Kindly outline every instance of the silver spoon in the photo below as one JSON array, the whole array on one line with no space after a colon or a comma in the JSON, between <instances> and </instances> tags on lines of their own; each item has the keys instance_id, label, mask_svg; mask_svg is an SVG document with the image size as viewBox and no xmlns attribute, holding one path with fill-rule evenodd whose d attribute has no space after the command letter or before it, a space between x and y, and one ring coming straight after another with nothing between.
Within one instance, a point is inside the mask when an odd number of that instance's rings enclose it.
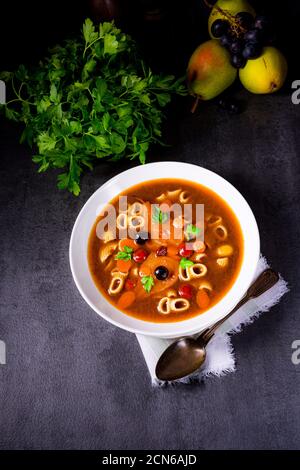
<instances>
[{"instance_id":1,"label":"silver spoon","mask_svg":"<svg viewBox=\"0 0 300 470\"><path fill-rule=\"evenodd\" d=\"M175 380L186 376L199 369L206 359L206 347L208 343L213 336L217 328L218 328L243 305L251 299L258 297L277 283L280 275L271 269L265 269L258 277L249 288L244 296L229 314L206 330L197 338L188 337L177 340L168 347L161 356L156 366L156 375L158 379L169 381Z\"/></svg>"}]
</instances>

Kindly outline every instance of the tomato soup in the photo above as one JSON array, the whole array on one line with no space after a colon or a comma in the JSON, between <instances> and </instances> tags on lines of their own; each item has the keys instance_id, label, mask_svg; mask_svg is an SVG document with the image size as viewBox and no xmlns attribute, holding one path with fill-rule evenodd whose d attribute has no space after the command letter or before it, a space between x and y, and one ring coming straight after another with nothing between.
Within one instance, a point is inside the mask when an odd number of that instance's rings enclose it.
<instances>
[{"instance_id":1,"label":"tomato soup","mask_svg":"<svg viewBox=\"0 0 300 470\"><path fill-rule=\"evenodd\" d=\"M211 190L202 185L179 179L158 179L133 186L112 200L110 206L110 221L112 225L107 224L99 237L99 228L109 213L108 208L96 219L90 234L88 248L88 262L90 271L94 281L101 294L117 308L126 314L145 321L158 322L173 322L185 320L203 313L222 299L233 284L240 270L243 254L243 238L239 222L231 209L224 200ZM127 205L120 207L120 196L127 197Z\"/></svg>"}]
</instances>

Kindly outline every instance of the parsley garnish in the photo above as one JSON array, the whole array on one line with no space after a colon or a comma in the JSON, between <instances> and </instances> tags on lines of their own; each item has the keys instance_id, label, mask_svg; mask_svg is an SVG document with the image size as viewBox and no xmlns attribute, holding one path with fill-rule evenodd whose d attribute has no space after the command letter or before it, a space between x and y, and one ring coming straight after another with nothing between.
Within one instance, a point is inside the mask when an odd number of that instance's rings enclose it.
<instances>
[{"instance_id":1,"label":"parsley garnish","mask_svg":"<svg viewBox=\"0 0 300 470\"><path fill-rule=\"evenodd\" d=\"M160 208L159 207L155 205L154 208L154 212L152 215L152 220L157 223L161 223L161 224L166 222L167 221L169 216L167 212L162 212Z\"/></svg>"},{"instance_id":2,"label":"parsley garnish","mask_svg":"<svg viewBox=\"0 0 300 470\"><path fill-rule=\"evenodd\" d=\"M90 19L85 19L81 35L51 49L48 56L33 68L28 68L22 65L14 72L1 72L0 79L5 81L12 99L1 107L7 118L25 124L25 128L21 137L22 142L27 141L29 145L35 144L37 153L32 160L39 165L39 172L43 172L51 168L60 169L58 177L58 188L67 189L75 195L80 194L80 177L85 168L93 169L93 165L105 157L113 161L125 158L134 159L138 158L141 163L145 163L147 151L151 143L160 143L163 114L162 109L170 102L172 94L186 95L187 91L183 83L184 79L176 80L171 75L155 74L145 65L139 54L136 42L129 36L116 27L113 22L106 22L95 26Z\"/></svg>"},{"instance_id":3,"label":"parsley garnish","mask_svg":"<svg viewBox=\"0 0 300 470\"><path fill-rule=\"evenodd\" d=\"M150 293L151 290L154 285L154 279L150 274L149 276L145 276L141 278L141 283L143 284L144 290L148 293Z\"/></svg>"},{"instance_id":4,"label":"parsley garnish","mask_svg":"<svg viewBox=\"0 0 300 470\"><path fill-rule=\"evenodd\" d=\"M181 258L180 262L180 266L184 269L185 269L193 265L194 264L193 261L190 260L186 258Z\"/></svg>"},{"instance_id":5,"label":"parsley garnish","mask_svg":"<svg viewBox=\"0 0 300 470\"><path fill-rule=\"evenodd\" d=\"M187 234L189 239L194 238L200 233L200 228L192 224L188 224L186 228L186 234Z\"/></svg>"},{"instance_id":6,"label":"parsley garnish","mask_svg":"<svg viewBox=\"0 0 300 470\"><path fill-rule=\"evenodd\" d=\"M133 249L131 247L125 246L124 247L123 251L119 251L115 257L115 259L127 260L131 260L132 256Z\"/></svg>"}]
</instances>

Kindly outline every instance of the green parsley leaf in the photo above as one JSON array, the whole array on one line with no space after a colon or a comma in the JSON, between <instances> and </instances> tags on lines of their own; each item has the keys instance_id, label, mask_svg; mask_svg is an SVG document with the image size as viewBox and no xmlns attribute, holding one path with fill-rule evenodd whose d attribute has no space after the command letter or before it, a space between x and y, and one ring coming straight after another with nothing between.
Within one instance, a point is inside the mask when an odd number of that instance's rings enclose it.
<instances>
[{"instance_id":1,"label":"green parsley leaf","mask_svg":"<svg viewBox=\"0 0 300 470\"><path fill-rule=\"evenodd\" d=\"M83 26L83 33L86 44L90 44L91 43L96 39L97 39L98 35L95 31L95 28L91 19L87 18Z\"/></svg>"},{"instance_id":2,"label":"green parsley leaf","mask_svg":"<svg viewBox=\"0 0 300 470\"><path fill-rule=\"evenodd\" d=\"M166 222L167 221L169 217L168 213L164 212L163 213L159 207L155 205L154 207L154 211L152 215L152 220L157 223L161 223L161 224Z\"/></svg>"},{"instance_id":3,"label":"green parsley leaf","mask_svg":"<svg viewBox=\"0 0 300 470\"><path fill-rule=\"evenodd\" d=\"M54 102L54 104L57 100L58 96L57 92L57 88L54 83L52 83L50 89L50 101Z\"/></svg>"},{"instance_id":4,"label":"green parsley leaf","mask_svg":"<svg viewBox=\"0 0 300 470\"><path fill-rule=\"evenodd\" d=\"M170 94L165 93L161 93L156 95L159 105L162 107L166 106L171 100L171 98Z\"/></svg>"},{"instance_id":5,"label":"green parsley leaf","mask_svg":"<svg viewBox=\"0 0 300 470\"><path fill-rule=\"evenodd\" d=\"M105 34L104 39L104 54L113 55L117 53L118 47L118 42L115 35L111 34Z\"/></svg>"},{"instance_id":6,"label":"green parsley leaf","mask_svg":"<svg viewBox=\"0 0 300 470\"><path fill-rule=\"evenodd\" d=\"M125 246L124 247L123 251L119 251L115 257L115 259L127 260L131 260L132 259L132 255L133 249L131 247Z\"/></svg>"},{"instance_id":7,"label":"green parsley leaf","mask_svg":"<svg viewBox=\"0 0 300 470\"><path fill-rule=\"evenodd\" d=\"M194 262L186 258L181 258L180 262L180 266L184 269L189 268L187 267L193 266Z\"/></svg>"},{"instance_id":8,"label":"green parsley leaf","mask_svg":"<svg viewBox=\"0 0 300 470\"><path fill-rule=\"evenodd\" d=\"M42 154L47 151L50 150L54 149L56 145L56 139L49 135L48 132L44 132L40 134L37 140L37 143L41 154Z\"/></svg>"},{"instance_id":9,"label":"green parsley leaf","mask_svg":"<svg viewBox=\"0 0 300 470\"><path fill-rule=\"evenodd\" d=\"M200 228L192 224L188 224L186 228L186 234L187 234L189 239L195 238L200 232Z\"/></svg>"},{"instance_id":10,"label":"green parsley leaf","mask_svg":"<svg viewBox=\"0 0 300 470\"><path fill-rule=\"evenodd\" d=\"M154 278L150 275L148 276L146 276L142 277L141 281L143 285L144 289L147 293L151 293L150 292L154 285Z\"/></svg>"}]
</instances>

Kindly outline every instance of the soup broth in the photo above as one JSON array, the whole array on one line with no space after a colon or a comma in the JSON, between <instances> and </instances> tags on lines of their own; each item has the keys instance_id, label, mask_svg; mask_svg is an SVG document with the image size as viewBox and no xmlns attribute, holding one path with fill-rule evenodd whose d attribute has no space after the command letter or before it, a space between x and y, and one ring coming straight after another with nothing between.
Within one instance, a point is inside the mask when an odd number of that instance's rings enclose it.
<instances>
[{"instance_id":1,"label":"soup broth","mask_svg":"<svg viewBox=\"0 0 300 470\"><path fill-rule=\"evenodd\" d=\"M99 235L99 225L107 215L106 209L96 220L90 234L88 246L88 260L90 272L99 291L107 300L124 313L145 321L158 322L174 322L188 319L204 312L221 300L232 286L239 272L243 254L243 239L240 225L234 213L224 200L215 193L204 186L184 180L170 179L157 179L131 187L111 201L111 205L115 208L117 229L115 234L108 228L100 240ZM186 204L191 204L192 210L188 217L173 212L174 203L182 208ZM120 195L127 196L128 204L126 209L119 209L119 199ZM120 230L132 228L135 237L120 237ZM203 218L197 219L197 213L195 209L198 203L204 206Z\"/></svg>"}]
</instances>

